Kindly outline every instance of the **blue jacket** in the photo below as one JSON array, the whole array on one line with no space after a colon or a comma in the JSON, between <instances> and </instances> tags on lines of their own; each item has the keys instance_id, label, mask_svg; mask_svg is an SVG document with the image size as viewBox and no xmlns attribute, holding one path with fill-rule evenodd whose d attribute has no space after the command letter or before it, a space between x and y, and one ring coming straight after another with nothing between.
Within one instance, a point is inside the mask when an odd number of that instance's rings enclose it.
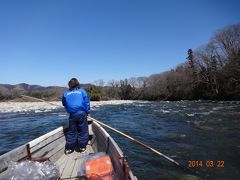
<instances>
[{"instance_id":1,"label":"blue jacket","mask_svg":"<svg viewBox=\"0 0 240 180\"><path fill-rule=\"evenodd\" d=\"M90 102L89 97L86 91L82 88L76 88L72 90L68 90L64 92L62 99L62 103L64 107L65 107L67 112L71 114L70 115L86 113L89 114L90 112Z\"/></svg>"}]
</instances>

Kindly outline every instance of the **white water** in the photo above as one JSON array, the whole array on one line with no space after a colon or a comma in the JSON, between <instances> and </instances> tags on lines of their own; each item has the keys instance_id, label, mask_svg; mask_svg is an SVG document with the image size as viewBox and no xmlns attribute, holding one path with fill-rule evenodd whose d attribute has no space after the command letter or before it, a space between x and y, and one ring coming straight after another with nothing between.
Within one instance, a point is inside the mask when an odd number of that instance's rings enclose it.
<instances>
[{"instance_id":1,"label":"white water","mask_svg":"<svg viewBox=\"0 0 240 180\"><path fill-rule=\"evenodd\" d=\"M34 111L37 113L43 112L47 112L56 109L63 108L62 104L58 101L53 101L55 102L49 102L52 104L50 104L47 102L0 102L0 113L20 112L25 112ZM106 104L113 105L126 104L130 104L134 102L135 101L125 100L110 100L112 101L107 101L91 102L91 108L93 108L98 107L102 105L108 105Z\"/></svg>"}]
</instances>

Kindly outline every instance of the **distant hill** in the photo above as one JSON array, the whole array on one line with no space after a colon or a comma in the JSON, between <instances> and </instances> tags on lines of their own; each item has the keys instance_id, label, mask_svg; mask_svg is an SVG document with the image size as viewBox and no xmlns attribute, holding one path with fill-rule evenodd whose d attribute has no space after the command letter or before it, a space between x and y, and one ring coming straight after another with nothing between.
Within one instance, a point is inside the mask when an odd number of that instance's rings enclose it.
<instances>
[{"instance_id":1,"label":"distant hill","mask_svg":"<svg viewBox=\"0 0 240 180\"><path fill-rule=\"evenodd\" d=\"M14 85L6 84L0 84L0 92L4 94L16 93L21 94L30 92L35 91L41 91L45 89L47 87L43 87L38 85L30 85L25 83L21 83L19 84Z\"/></svg>"},{"instance_id":2,"label":"distant hill","mask_svg":"<svg viewBox=\"0 0 240 180\"><path fill-rule=\"evenodd\" d=\"M14 85L6 84L0 84L0 101L6 101L10 100L21 101L30 101L30 98L29 100L25 99L22 99L20 95L28 95L33 97L40 98L46 100L60 100L63 93L68 88L57 86L51 86L45 87L38 85L30 85L25 83L21 83L19 84ZM89 84L82 84L83 87L88 89L95 86Z\"/></svg>"}]
</instances>

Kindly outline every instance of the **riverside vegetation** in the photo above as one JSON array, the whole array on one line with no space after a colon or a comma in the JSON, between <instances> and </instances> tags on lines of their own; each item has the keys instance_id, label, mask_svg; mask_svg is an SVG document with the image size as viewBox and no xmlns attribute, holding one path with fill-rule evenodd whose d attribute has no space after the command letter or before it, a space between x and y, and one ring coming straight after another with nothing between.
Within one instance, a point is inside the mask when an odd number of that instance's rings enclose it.
<instances>
[{"instance_id":1,"label":"riverside vegetation","mask_svg":"<svg viewBox=\"0 0 240 180\"><path fill-rule=\"evenodd\" d=\"M240 24L236 24L224 28L214 33L212 37L208 43L195 50L188 49L186 53L186 60L174 69L147 77L134 77L118 81L116 80L111 80L106 84L101 80L96 81L94 85L89 84L83 85L90 95L92 101L93 100L124 99L141 100L195 100L199 99L220 100L240 100ZM0 100L16 99L21 94L26 94L31 96L48 100L55 100L59 99L66 88L60 87L51 87L31 86L26 84L12 85L2 85L0 87Z\"/></svg>"}]
</instances>

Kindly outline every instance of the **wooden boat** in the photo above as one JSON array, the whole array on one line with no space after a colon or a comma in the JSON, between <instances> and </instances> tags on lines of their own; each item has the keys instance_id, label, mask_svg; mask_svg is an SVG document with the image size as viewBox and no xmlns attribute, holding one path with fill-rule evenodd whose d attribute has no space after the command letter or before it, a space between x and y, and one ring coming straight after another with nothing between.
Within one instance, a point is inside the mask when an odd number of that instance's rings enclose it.
<instances>
[{"instance_id":1,"label":"wooden boat","mask_svg":"<svg viewBox=\"0 0 240 180\"><path fill-rule=\"evenodd\" d=\"M55 164L58 168L61 176L57 179L79 179L80 165L84 159L84 157L91 153L101 152L105 152L110 157L114 172L114 179L124 180L126 179L133 180L137 179L133 174L128 164L127 159L119 147L110 135L104 130L102 126L95 122L93 118L89 117L88 119L89 129L89 133L90 139L85 153L80 153L75 151L69 155L65 155L64 153L66 134L68 127L60 127L38 138L33 140L28 143L21 146L7 153L0 156L0 179L6 175L7 169L10 161L20 162L27 159L40 161L48 159Z\"/></svg>"}]
</instances>

